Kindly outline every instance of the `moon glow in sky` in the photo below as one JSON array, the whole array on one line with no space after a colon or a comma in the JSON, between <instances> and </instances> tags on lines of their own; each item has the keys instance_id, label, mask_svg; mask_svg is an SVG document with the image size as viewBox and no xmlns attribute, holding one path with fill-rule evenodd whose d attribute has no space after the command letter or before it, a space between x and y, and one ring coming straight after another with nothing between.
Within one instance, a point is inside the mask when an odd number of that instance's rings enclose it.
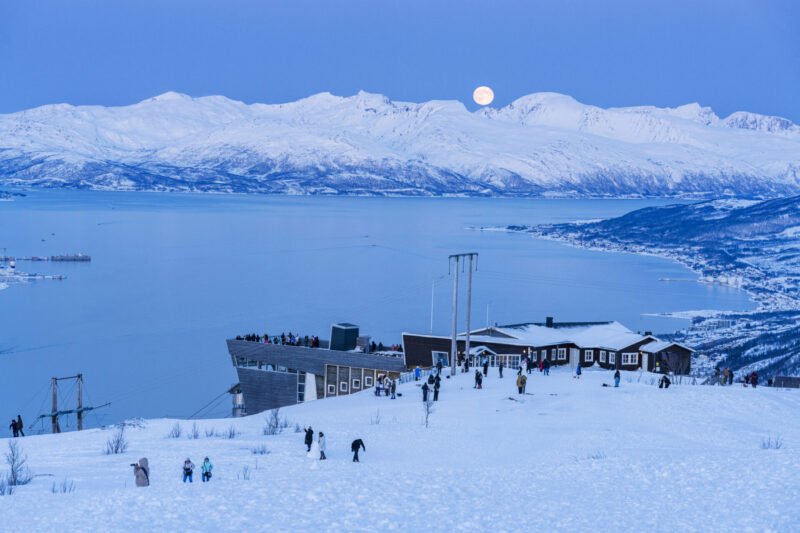
<instances>
[{"instance_id":1,"label":"moon glow in sky","mask_svg":"<svg viewBox=\"0 0 800 533\"><path fill-rule=\"evenodd\" d=\"M494 94L491 88L484 86L480 86L474 90L473 94L473 98L476 103L483 106L490 104L494 98Z\"/></svg>"}]
</instances>

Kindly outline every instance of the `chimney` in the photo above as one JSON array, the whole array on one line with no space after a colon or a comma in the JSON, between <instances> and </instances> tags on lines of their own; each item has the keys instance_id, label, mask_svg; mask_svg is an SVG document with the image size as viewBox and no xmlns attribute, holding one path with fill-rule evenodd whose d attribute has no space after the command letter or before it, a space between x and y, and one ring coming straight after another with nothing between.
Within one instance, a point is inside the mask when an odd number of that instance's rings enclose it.
<instances>
[{"instance_id":1,"label":"chimney","mask_svg":"<svg viewBox=\"0 0 800 533\"><path fill-rule=\"evenodd\" d=\"M553 326L553 317L546 317L546 321L545 326L549 328L552 328Z\"/></svg>"},{"instance_id":2,"label":"chimney","mask_svg":"<svg viewBox=\"0 0 800 533\"><path fill-rule=\"evenodd\" d=\"M650 331L645 331L645 336L652 336L652 332Z\"/></svg>"}]
</instances>

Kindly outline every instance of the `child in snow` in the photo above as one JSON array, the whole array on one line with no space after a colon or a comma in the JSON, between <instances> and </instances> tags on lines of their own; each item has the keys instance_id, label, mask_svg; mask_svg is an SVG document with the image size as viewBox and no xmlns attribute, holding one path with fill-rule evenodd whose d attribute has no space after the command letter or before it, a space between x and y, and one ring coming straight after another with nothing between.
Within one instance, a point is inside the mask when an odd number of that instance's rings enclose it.
<instances>
[{"instance_id":1,"label":"child in snow","mask_svg":"<svg viewBox=\"0 0 800 533\"><path fill-rule=\"evenodd\" d=\"M396 399L396 380L392 380L391 385L391 399Z\"/></svg>"},{"instance_id":2,"label":"child in snow","mask_svg":"<svg viewBox=\"0 0 800 533\"><path fill-rule=\"evenodd\" d=\"M141 458L138 462L138 464L131 464L135 477L135 483L137 487L145 487L149 486L149 473L148 458Z\"/></svg>"},{"instance_id":3,"label":"child in snow","mask_svg":"<svg viewBox=\"0 0 800 533\"><path fill-rule=\"evenodd\" d=\"M209 481L212 475L213 465L210 461L208 457L205 457L204 461L201 466L201 482L205 482Z\"/></svg>"},{"instance_id":4,"label":"child in snow","mask_svg":"<svg viewBox=\"0 0 800 533\"><path fill-rule=\"evenodd\" d=\"M615 372L614 377L615 387L619 387L620 377L620 373L618 369Z\"/></svg>"},{"instance_id":5,"label":"child in snow","mask_svg":"<svg viewBox=\"0 0 800 533\"><path fill-rule=\"evenodd\" d=\"M474 376L474 387L472 388L478 388L479 381L480 375L481 375L479 370L476 370Z\"/></svg>"},{"instance_id":6,"label":"child in snow","mask_svg":"<svg viewBox=\"0 0 800 533\"><path fill-rule=\"evenodd\" d=\"M574 378L575 378L579 379L581 375L581 363L579 362L577 366L576 371Z\"/></svg>"},{"instance_id":7,"label":"child in snow","mask_svg":"<svg viewBox=\"0 0 800 533\"><path fill-rule=\"evenodd\" d=\"M318 440L318 444L320 452L320 460L326 460L326 454L325 456L326 446L326 439L323 432L319 432Z\"/></svg>"},{"instance_id":8,"label":"child in snow","mask_svg":"<svg viewBox=\"0 0 800 533\"><path fill-rule=\"evenodd\" d=\"M304 442L307 446L307 452L311 452L311 445L312 447L314 433L312 428L310 427L306 429L306 430Z\"/></svg>"},{"instance_id":9,"label":"child in snow","mask_svg":"<svg viewBox=\"0 0 800 533\"><path fill-rule=\"evenodd\" d=\"M191 483L193 482L192 477L195 466L188 457L184 462L183 469L183 482L185 483L188 477L189 482Z\"/></svg>"},{"instance_id":10,"label":"child in snow","mask_svg":"<svg viewBox=\"0 0 800 533\"><path fill-rule=\"evenodd\" d=\"M526 375L522 374L520 374L517 379L516 382L518 389L519 394L524 394L525 392L526 383L527 379Z\"/></svg>"},{"instance_id":11,"label":"child in snow","mask_svg":"<svg viewBox=\"0 0 800 533\"><path fill-rule=\"evenodd\" d=\"M482 389L482 383L483 375L479 373L478 372L477 379L477 387L478 389Z\"/></svg>"}]
</instances>

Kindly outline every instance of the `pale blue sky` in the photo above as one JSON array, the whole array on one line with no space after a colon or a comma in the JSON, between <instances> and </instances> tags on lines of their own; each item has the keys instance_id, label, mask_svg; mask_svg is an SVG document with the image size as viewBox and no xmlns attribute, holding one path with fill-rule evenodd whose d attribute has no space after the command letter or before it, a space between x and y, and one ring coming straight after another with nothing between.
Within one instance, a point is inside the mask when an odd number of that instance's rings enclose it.
<instances>
[{"instance_id":1,"label":"pale blue sky","mask_svg":"<svg viewBox=\"0 0 800 533\"><path fill-rule=\"evenodd\" d=\"M458 99L469 103L473 87L484 83L494 88L499 106L530 92L553 91L569 94L583 102L607 107L649 104L673 106L696 101L712 107L721 117L740 109L800 119L800 1L752 0L694 1L541 1L331 0L237 1L65 0L41 1L5 0L0 3L0 114L54 102L114 105L129 104L172 89L195 96L221 94L248 102L286 102L323 91L345 96L363 90L382 93L396 100Z\"/></svg>"}]
</instances>

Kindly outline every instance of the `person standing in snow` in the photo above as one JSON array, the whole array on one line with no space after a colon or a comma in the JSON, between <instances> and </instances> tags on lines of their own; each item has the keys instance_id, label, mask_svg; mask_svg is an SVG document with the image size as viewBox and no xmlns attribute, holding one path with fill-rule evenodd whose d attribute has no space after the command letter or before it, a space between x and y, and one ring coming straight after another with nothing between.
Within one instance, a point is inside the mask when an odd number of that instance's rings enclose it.
<instances>
[{"instance_id":1,"label":"person standing in snow","mask_svg":"<svg viewBox=\"0 0 800 533\"><path fill-rule=\"evenodd\" d=\"M307 447L307 452L311 452L311 446L313 442L313 438L314 434L313 429L310 427L306 429L304 442Z\"/></svg>"},{"instance_id":2,"label":"person standing in snow","mask_svg":"<svg viewBox=\"0 0 800 533\"><path fill-rule=\"evenodd\" d=\"M19 436L18 434L18 430L17 421L13 418L9 427L12 431L13 438L17 438Z\"/></svg>"},{"instance_id":3,"label":"person standing in snow","mask_svg":"<svg viewBox=\"0 0 800 533\"><path fill-rule=\"evenodd\" d=\"M320 453L320 460L326 460L326 454L325 456L326 446L326 439L323 432L320 431L319 434L318 438L318 442Z\"/></svg>"},{"instance_id":4,"label":"person standing in snow","mask_svg":"<svg viewBox=\"0 0 800 533\"><path fill-rule=\"evenodd\" d=\"M476 369L475 371L474 378L474 384L473 388L478 388L479 379L481 375L479 370Z\"/></svg>"},{"instance_id":5,"label":"person standing in snow","mask_svg":"<svg viewBox=\"0 0 800 533\"><path fill-rule=\"evenodd\" d=\"M436 364L437 374L441 374L442 369L443 367L441 359L439 360L438 360Z\"/></svg>"},{"instance_id":6,"label":"person standing in snow","mask_svg":"<svg viewBox=\"0 0 800 533\"><path fill-rule=\"evenodd\" d=\"M430 390L427 383L423 383L422 386L422 401L427 403L428 399L428 390Z\"/></svg>"},{"instance_id":7,"label":"person standing in snow","mask_svg":"<svg viewBox=\"0 0 800 533\"><path fill-rule=\"evenodd\" d=\"M500 378L503 378L503 372L504 364L502 360L501 359L498 363L498 367L499 375Z\"/></svg>"},{"instance_id":8,"label":"person standing in snow","mask_svg":"<svg viewBox=\"0 0 800 533\"><path fill-rule=\"evenodd\" d=\"M544 375L550 376L549 375L550 364L549 360L545 359L544 359L542 365Z\"/></svg>"},{"instance_id":9,"label":"person standing in snow","mask_svg":"<svg viewBox=\"0 0 800 533\"><path fill-rule=\"evenodd\" d=\"M663 388L667 389L670 386L671 382L667 376L666 373L665 376L664 374L659 382L659 389Z\"/></svg>"},{"instance_id":10,"label":"person standing in snow","mask_svg":"<svg viewBox=\"0 0 800 533\"><path fill-rule=\"evenodd\" d=\"M363 442L360 438L353 441L351 445L351 451L354 453L353 462L359 462L358 454L360 449L366 450Z\"/></svg>"},{"instance_id":11,"label":"person standing in snow","mask_svg":"<svg viewBox=\"0 0 800 533\"><path fill-rule=\"evenodd\" d=\"M488 357L484 359L483 368L483 375L486 377L488 377L488 370L489 364Z\"/></svg>"},{"instance_id":12,"label":"person standing in snow","mask_svg":"<svg viewBox=\"0 0 800 533\"><path fill-rule=\"evenodd\" d=\"M758 383L758 375L756 371L754 371L751 376L751 383L753 388L756 388Z\"/></svg>"},{"instance_id":13,"label":"person standing in snow","mask_svg":"<svg viewBox=\"0 0 800 533\"><path fill-rule=\"evenodd\" d=\"M620 373L618 369L615 371L614 378L615 387L619 387L620 379Z\"/></svg>"},{"instance_id":14,"label":"person standing in snow","mask_svg":"<svg viewBox=\"0 0 800 533\"><path fill-rule=\"evenodd\" d=\"M523 394L525 393L527 378L525 374L520 374L517 379L516 383L518 388L519 394Z\"/></svg>"},{"instance_id":15,"label":"person standing in snow","mask_svg":"<svg viewBox=\"0 0 800 533\"><path fill-rule=\"evenodd\" d=\"M543 359L539 361L539 371L542 372L543 370L543 362L544 358L541 358Z\"/></svg>"},{"instance_id":16,"label":"person standing in snow","mask_svg":"<svg viewBox=\"0 0 800 533\"><path fill-rule=\"evenodd\" d=\"M189 482L192 483L193 481L192 477L195 466L188 457L183 464L183 482L185 483L188 477Z\"/></svg>"},{"instance_id":17,"label":"person standing in snow","mask_svg":"<svg viewBox=\"0 0 800 533\"><path fill-rule=\"evenodd\" d=\"M145 487L149 486L149 474L150 472L147 458L140 458L138 464L130 464L133 468L133 472L135 476L135 483L137 487Z\"/></svg>"},{"instance_id":18,"label":"person standing in snow","mask_svg":"<svg viewBox=\"0 0 800 533\"><path fill-rule=\"evenodd\" d=\"M434 392L433 401L438 401L439 390L440 388L440 383L437 381L434 385Z\"/></svg>"},{"instance_id":19,"label":"person standing in snow","mask_svg":"<svg viewBox=\"0 0 800 533\"><path fill-rule=\"evenodd\" d=\"M581 365L580 361L577 365L576 370L574 377L575 378L579 379L581 375Z\"/></svg>"},{"instance_id":20,"label":"person standing in snow","mask_svg":"<svg viewBox=\"0 0 800 533\"><path fill-rule=\"evenodd\" d=\"M204 461L201 465L201 482L208 482L212 476L213 465L210 461L208 457L204 457Z\"/></svg>"},{"instance_id":21,"label":"person standing in snow","mask_svg":"<svg viewBox=\"0 0 800 533\"><path fill-rule=\"evenodd\" d=\"M725 368L722 373L721 385L726 385L728 381L729 372L729 368Z\"/></svg>"},{"instance_id":22,"label":"person standing in snow","mask_svg":"<svg viewBox=\"0 0 800 533\"><path fill-rule=\"evenodd\" d=\"M392 380L391 385L391 399L396 399L396 380Z\"/></svg>"},{"instance_id":23,"label":"person standing in snow","mask_svg":"<svg viewBox=\"0 0 800 533\"><path fill-rule=\"evenodd\" d=\"M527 373L527 358L525 357L523 357L521 361L520 369L520 373L523 374Z\"/></svg>"},{"instance_id":24,"label":"person standing in snow","mask_svg":"<svg viewBox=\"0 0 800 533\"><path fill-rule=\"evenodd\" d=\"M417 365L415 369L414 370L415 381L419 381L421 371L419 366Z\"/></svg>"},{"instance_id":25,"label":"person standing in snow","mask_svg":"<svg viewBox=\"0 0 800 533\"><path fill-rule=\"evenodd\" d=\"M17 429L19 433L20 436L23 437L25 436L23 431L24 425L23 427L23 422L21 418L21 415L18 414L17 421Z\"/></svg>"}]
</instances>

